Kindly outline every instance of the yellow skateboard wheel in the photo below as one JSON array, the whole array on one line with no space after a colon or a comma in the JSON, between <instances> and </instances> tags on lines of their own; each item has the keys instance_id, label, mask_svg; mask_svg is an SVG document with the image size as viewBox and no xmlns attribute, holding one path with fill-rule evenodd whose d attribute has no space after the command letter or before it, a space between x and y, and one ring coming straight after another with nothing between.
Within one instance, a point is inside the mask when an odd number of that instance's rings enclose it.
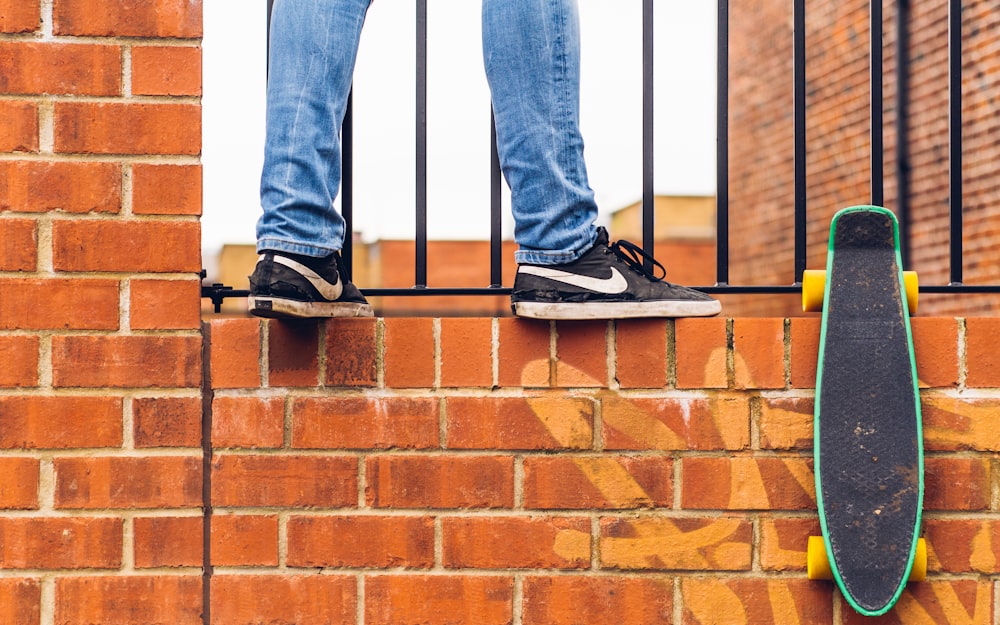
<instances>
[{"instance_id":1,"label":"yellow skateboard wheel","mask_svg":"<svg viewBox=\"0 0 1000 625\"><path fill-rule=\"evenodd\" d=\"M812 580L833 580L833 574L823 537L819 536L809 536L807 550L807 577ZM913 564L908 580L912 582L920 582L926 580L927 566L927 551L925 538L918 538Z\"/></svg>"},{"instance_id":2,"label":"yellow skateboard wheel","mask_svg":"<svg viewBox=\"0 0 1000 625\"><path fill-rule=\"evenodd\" d=\"M825 294L826 270L805 270L802 279L802 307L804 312L818 312L822 310Z\"/></svg>"},{"instance_id":3,"label":"yellow skateboard wheel","mask_svg":"<svg viewBox=\"0 0 1000 625\"><path fill-rule=\"evenodd\" d=\"M904 285L909 313L914 314L917 308L919 292L919 282L917 272L913 271L903 271Z\"/></svg>"},{"instance_id":4,"label":"yellow skateboard wheel","mask_svg":"<svg viewBox=\"0 0 1000 625\"><path fill-rule=\"evenodd\" d=\"M824 540L822 536L809 536L808 540L807 555L807 575L810 580L833 580L833 575L825 545Z\"/></svg>"},{"instance_id":5,"label":"yellow skateboard wheel","mask_svg":"<svg viewBox=\"0 0 1000 625\"><path fill-rule=\"evenodd\" d=\"M818 312L822 311L825 294L826 270L804 270L802 280L802 308L804 312ZM903 271L904 287L909 313L914 314L917 308L919 297L919 280L916 271Z\"/></svg>"}]
</instances>

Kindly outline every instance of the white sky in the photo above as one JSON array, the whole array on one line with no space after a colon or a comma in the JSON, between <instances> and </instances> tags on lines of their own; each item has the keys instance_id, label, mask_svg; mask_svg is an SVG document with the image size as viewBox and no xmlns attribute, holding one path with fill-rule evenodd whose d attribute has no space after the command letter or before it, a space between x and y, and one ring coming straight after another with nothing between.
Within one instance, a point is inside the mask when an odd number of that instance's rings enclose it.
<instances>
[{"instance_id":1,"label":"white sky","mask_svg":"<svg viewBox=\"0 0 1000 625\"><path fill-rule=\"evenodd\" d=\"M263 147L266 1L239 2L246 9L234 12L232 0L206 0L204 48L204 190L203 249L214 255L223 243L252 243L259 206L258 190ZM482 65L479 1L471 0L431 0L428 10L428 227L430 238L489 238L489 96ZM414 161L415 13L413 0L378 0L369 11L355 74L355 227L366 240L413 237L415 194ZM641 0L580 0L582 43L581 122L591 183L603 215L642 198ZM655 8L655 191L660 194L714 194L715 186L715 3L686 0L657 0ZM504 210L505 228L509 229L509 210Z\"/></svg>"}]
</instances>

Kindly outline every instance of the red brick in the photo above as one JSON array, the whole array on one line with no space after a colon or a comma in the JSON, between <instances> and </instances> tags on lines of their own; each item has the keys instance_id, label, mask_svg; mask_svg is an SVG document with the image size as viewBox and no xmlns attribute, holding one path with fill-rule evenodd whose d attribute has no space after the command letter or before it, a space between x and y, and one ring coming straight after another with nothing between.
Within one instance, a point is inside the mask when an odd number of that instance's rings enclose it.
<instances>
[{"instance_id":1,"label":"red brick","mask_svg":"<svg viewBox=\"0 0 1000 625\"><path fill-rule=\"evenodd\" d=\"M83 220L79 221L58 221L53 224L53 266L58 271L163 272L200 272L200 228L197 222Z\"/></svg>"},{"instance_id":2,"label":"red brick","mask_svg":"<svg viewBox=\"0 0 1000 625\"><path fill-rule=\"evenodd\" d=\"M0 218L0 271L19 271L26 272L35 271L37 267L37 242L36 221L28 219Z\"/></svg>"},{"instance_id":3,"label":"red brick","mask_svg":"<svg viewBox=\"0 0 1000 625\"><path fill-rule=\"evenodd\" d=\"M760 416L759 421L760 443L761 449L788 449L811 450L813 446L814 426L814 398L808 398L763 398L760 402Z\"/></svg>"},{"instance_id":4,"label":"red brick","mask_svg":"<svg viewBox=\"0 0 1000 625\"><path fill-rule=\"evenodd\" d=\"M681 595L684 607L684 623L710 623L725 622L735 614L743 615L746 623L833 623L833 604L831 600L831 586L803 579L744 579L688 578L681 581Z\"/></svg>"},{"instance_id":5,"label":"red brick","mask_svg":"<svg viewBox=\"0 0 1000 625\"><path fill-rule=\"evenodd\" d=\"M951 573L960 573L995 574L1000 568L1000 524L994 520L982 519L927 519L923 526L924 534L930 549L928 566L929 570Z\"/></svg>"},{"instance_id":6,"label":"red brick","mask_svg":"<svg viewBox=\"0 0 1000 625\"><path fill-rule=\"evenodd\" d=\"M445 387L488 387L492 385L493 376L492 339L492 318L441 318L441 385Z\"/></svg>"},{"instance_id":7,"label":"red brick","mask_svg":"<svg viewBox=\"0 0 1000 625\"><path fill-rule=\"evenodd\" d=\"M764 389L785 388L784 354L784 319L778 318L740 318L733 321L733 350L735 383L737 388L750 389Z\"/></svg>"},{"instance_id":8,"label":"red brick","mask_svg":"<svg viewBox=\"0 0 1000 625\"><path fill-rule=\"evenodd\" d=\"M0 622L12 625L37 625L41 620L41 585L39 580L23 578L2 578L0 582ZM4 1L0 0L0 23L2 23Z\"/></svg>"},{"instance_id":9,"label":"red brick","mask_svg":"<svg viewBox=\"0 0 1000 625\"><path fill-rule=\"evenodd\" d=\"M978 458L930 457L925 459L925 490L924 509L929 510L968 511L989 509L992 477L989 460Z\"/></svg>"},{"instance_id":10,"label":"red brick","mask_svg":"<svg viewBox=\"0 0 1000 625\"><path fill-rule=\"evenodd\" d=\"M157 46L137 46L132 49L132 94L140 95L198 96L202 94L202 62L201 49L197 47Z\"/></svg>"},{"instance_id":11,"label":"red brick","mask_svg":"<svg viewBox=\"0 0 1000 625\"><path fill-rule=\"evenodd\" d=\"M212 429L212 448L280 448L284 441L284 399L279 397L258 398L251 397L216 396L213 402Z\"/></svg>"},{"instance_id":12,"label":"red brick","mask_svg":"<svg viewBox=\"0 0 1000 625\"><path fill-rule=\"evenodd\" d=\"M292 400L292 447L307 449L422 449L438 447L439 442L439 400L435 398L383 397L359 398L337 397L306 397Z\"/></svg>"},{"instance_id":13,"label":"red brick","mask_svg":"<svg viewBox=\"0 0 1000 625\"><path fill-rule=\"evenodd\" d=\"M181 508L199 507L202 503L201 460L195 457L156 457L96 457L58 458L54 460L56 478L55 489L55 504L58 509L100 509L105 508L128 509Z\"/></svg>"},{"instance_id":14,"label":"red brick","mask_svg":"<svg viewBox=\"0 0 1000 625\"><path fill-rule=\"evenodd\" d=\"M293 516L288 523L288 566L301 567L404 568L431 568L434 564L434 520L428 517L352 516Z\"/></svg>"},{"instance_id":15,"label":"red brick","mask_svg":"<svg viewBox=\"0 0 1000 625\"><path fill-rule=\"evenodd\" d=\"M39 478L39 460L33 458L11 457L0 457L0 510L29 509L37 509L39 504L38 496Z\"/></svg>"},{"instance_id":16,"label":"red brick","mask_svg":"<svg viewBox=\"0 0 1000 625\"><path fill-rule=\"evenodd\" d=\"M326 386L373 387L377 385L377 367L376 320L371 318L328 319L325 324L325 354L326 358L325 381Z\"/></svg>"},{"instance_id":17,"label":"red brick","mask_svg":"<svg viewBox=\"0 0 1000 625\"><path fill-rule=\"evenodd\" d=\"M154 0L138 3L127 0L56 0L53 6L54 29L56 35L74 35L175 38L201 38L203 25L202 0Z\"/></svg>"},{"instance_id":18,"label":"red brick","mask_svg":"<svg viewBox=\"0 0 1000 625\"><path fill-rule=\"evenodd\" d=\"M607 342L608 321L570 321L556 323L556 384L560 387L608 387Z\"/></svg>"},{"instance_id":19,"label":"red brick","mask_svg":"<svg viewBox=\"0 0 1000 625\"><path fill-rule=\"evenodd\" d=\"M373 456L367 459L367 482L366 497L368 505L378 508L500 508L513 506L514 496L513 474L514 470L512 459L503 457L474 457L468 456L434 457L412 455Z\"/></svg>"},{"instance_id":20,"label":"red brick","mask_svg":"<svg viewBox=\"0 0 1000 625\"><path fill-rule=\"evenodd\" d=\"M37 105L31 102L23 101L0 100L0 152L37 152L39 148L39 125Z\"/></svg>"},{"instance_id":21,"label":"red brick","mask_svg":"<svg viewBox=\"0 0 1000 625\"><path fill-rule=\"evenodd\" d=\"M121 47L112 45L66 44L23 41L0 42L0 89L5 94L26 94L112 96L121 94Z\"/></svg>"},{"instance_id":22,"label":"red brick","mask_svg":"<svg viewBox=\"0 0 1000 625\"><path fill-rule=\"evenodd\" d=\"M664 388L667 384L667 322L661 319L633 319L616 321L616 372L617 381L622 388Z\"/></svg>"},{"instance_id":23,"label":"red brick","mask_svg":"<svg viewBox=\"0 0 1000 625\"><path fill-rule=\"evenodd\" d=\"M673 623L673 594L674 582L668 578L589 577L579 575L552 577L528 577L524 583L523 625L576 625L580 623L621 623L651 625L669 625Z\"/></svg>"},{"instance_id":24,"label":"red brick","mask_svg":"<svg viewBox=\"0 0 1000 625\"><path fill-rule=\"evenodd\" d=\"M995 387L1000 386L1000 351L996 347L996 339L1000 332L1000 318L968 318L966 322L966 336L967 340L966 359L967 370L966 385L970 387Z\"/></svg>"},{"instance_id":25,"label":"red brick","mask_svg":"<svg viewBox=\"0 0 1000 625\"><path fill-rule=\"evenodd\" d=\"M213 461L212 502L216 507L284 507L297 506L334 507L355 506L358 500L357 463L356 458L323 456L267 456L217 455Z\"/></svg>"},{"instance_id":26,"label":"red brick","mask_svg":"<svg viewBox=\"0 0 1000 625\"><path fill-rule=\"evenodd\" d=\"M524 504L526 508L545 509L628 509L670 506L673 496L672 459L664 457L577 456L573 457L528 457L524 463Z\"/></svg>"},{"instance_id":27,"label":"red brick","mask_svg":"<svg viewBox=\"0 0 1000 625\"><path fill-rule=\"evenodd\" d=\"M209 327L210 347L210 373L212 387L216 389L233 388L255 388L261 386L260 364L261 344L261 325L258 319L225 319L212 321Z\"/></svg>"},{"instance_id":28,"label":"red brick","mask_svg":"<svg viewBox=\"0 0 1000 625\"><path fill-rule=\"evenodd\" d=\"M513 580L507 577L481 576L439 576L383 575L370 577L366 582L364 621L366 625L407 625L417 623L424 625L508 625L512 622Z\"/></svg>"},{"instance_id":29,"label":"red brick","mask_svg":"<svg viewBox=\"0 0 1000 625\"><path fill-rule=\"evenodd\" d=\"M683 460L682 508L689 509L757 510L807 510L815 507L815 489L811 463L800 457L779 458L775 457L691 457Z\"/></svg>"},{"instance_id":30,"label":"red brick","mask_svg":"<svg viewBox=\"0 0 1000 625\"><path fill-rule=\"evenodd\" d=\"M958 385L959 371L959 322L953 318L922 318L918 317L911 320L911 325L918 376L921 387L954 387Z\"/></svg>"},{"instance_id":31,"label":"red brick","mask_svg":"<svg viewBox=\"0 0 1000 625\"><path fill-rule=\"evenodd\" d=\"M199 387L201 383L201 342L198 337L140 336L55 336L52 342L53 385L59 387L110 387L114 388L183 387Z\"/></svg>"},{"instance_id":32,"label":"red brick","mask_svg":"<svg viewBox=\"0 0 1000 625\"><path fill-rule=\"evenodd\" d=\"M3 416L3 425L0 429L0 448L11 449L53 449L103 447L120 447L123 441L122 420L122 399L113 397L77 397L7 396L0 398L0 412Z\"/></svg>"},{"instance_id":33,"label":"red brick","mask_svg":"<svg viewBox=\"0 0 1000 625\"><path fill-rule=\"evenodd\" d=\"M318 322L314 319L291 322L268 321L268 345L269 387L315 387L318 383L318 339L319 335Z\"/></svg>"},{"instance_id":34,"label":"red brick","mask_svg":"<svg viewBox=\"0 0 1000 625\"><path fill-rule=\"evenodd\" d=\"M200 281L193 277L182 280L154 280L134 279L130 281L130 327L135 330L199 329L201 324L200 309Z\"/></svg>"},{"instance_id":35,"label":"red brick","mask_svg":"<svg viewBox=\"0 0 1000 625\"><path fill-rule=\"evenodd\" d=\"M202 400L198 398L148 397L133 399L134 444L138 448L161 447L199 447L201 443Z\"/></svg>"},{"instance_id":36,"label":"red brick","mask_svg":"<svg viewBox=\"0 0 1000 625\"><path fill-rule=\"evenodd\" d=\"M603 429L604 448L610 450L626 449L633 450L689 450L693 449L712 450L726 449L730 450L745 449L750 445L750 401L745 395L721 393L708 397L670 398L623 397L616 395L610 395L602 399L601 417Z\"/></svg>"},{"instance_id":37,"label":"red brick","mask_svg":"<svg viewBox=\"0 0 1000 625\"><path fill-rule=\"evenodd\" d=\"M552 372L550 366L550 323L514 318L500 318L499 323L499 348L498 379L500 387L548 387L552 381Z\"/></svg>"},{"instance_id":38,"label":"red brick","mask_svg":"<svg viewBox=\"0 0 1000 625\"><path fill-rule=\"evenodd\" d=\"M217 575L211 580L212 625L233 625L293 623L297 625L354 625L357 602L357 583L353 576L309 575Z\"/></svg>"},{"instance_id":39,"label":"red brick","mask_svg":"<svg viewBox=\"0 0 1000 625\"><path fill-rule=\"evenodd\" d=\"M509 568L531 568L576 569L589 568L591 563L590 519L576 518L538 518L476 517L472 518L447 518L442 521L443 565L448 568L504 569Z\"/></svg>"},{"instance_id":40,"label":"red brick","mask_svg":"<svg viewBox=\"0 0 1000 625\"><path fill-rule=\"evenodd\" d=\"M114 576L92 577L64 577L55 579L55 622L62 624L73 624L100 623L104 625L130 625L138 623L169 623L173 625L201 625L202 602L201 575L170 576Z\"/></svg>"},{"instance_id":41,"label":"red brick","mask_svg":"<svg viewBox=\"0 0 1000 625\"><path fill-rule=\"evenodd\" d=\"M39 339L35 336L0 336L0 361L5 365L0 370L0 387L12 388L21 387L32 387L38 385L39 349Z\"/></svg>"},{"instance_id":42,"label":"red brick","mask_svg":"<svg viewBox=\"0 0 1000 625\"><path fill-rule=\"evenodd\" d=\"M137 215L202 215L203 170L201 165L183 165L136 163L132 166L132 212Z\"/></svg>"},{"instance_id":43,"label":"red brick","mask_svg":"<svg viewBox=\"0 0 1000 625\"><path fill-rule=\"evenodd\" d=\"M116 330L119 326L119 286L116 281L97 279L78 280L55 278L40 279L26 278L0 279L0 299L4 304L0 309L0 329L39 330L47 329L98 330Z\"/></svg>"},{"instance_id":44,"label":"red brick","mask_svg":"<svg viewBox=\"0 0 1000 625\"><path fill-rule=\"evenodd\" d=\"M594 403L591 399L557 396L548 396L508 398L478 397L450 397L446 399L447 429L447 446L452 449L528 449L532 450L575 449L587 449L593 447Z\"/></svg>"},{"instance_id":45,"label":"red brick","mask_svg":"<svg viewBox=\"0 0 1000 625\"><path fill-rule=\"evenodd\" d=\"M724 388L728 386L727 358L727 318L687 318L675 320L675 351L677 384L678 388Z\"/></svg>"},{"instance_id":46,"label":"red brick","mask_svg":"<svg viewBox=\"0 0 1000 625\"><path fill-rule=\"evenodd\" d=\"M817 317L813 318L799 318L790 319L790 365L791 387L796 388L815 388L819 348L819 338L821 327L821 319Z\"/></svg>"},{"instance_id":47,"label":"red brick","mask_svg":"<svg viewBox=\"0 0 1000 625\"><path fill-rule=\"evenodd\" d=\"M212 520L211 547L211 558L213 566L278 566L278 520L276 516L245 515L213 515Z\"/></svg>"},{"instance_id":48,"label":"red brick","mask_svg":"<svg viewBox=\"0 0 1000 625\"><path fill-rule=\"evenodd\" d=\"M5 569L87 569L118 568L122 561L122 520L117 518L0 518L0 535L4 539L0 545L0 565Z\"/></svg>"},{"instance_id":49,"label":"red brick","mask_svg":"<svg viewBox=\"0 0 1000 625\"><path fill-rule=\"evenodd\" d=\"M25 0L0 0L0 33L12 33L29 32L39 29L41 23L40 4L36 2L25 2Z\"/></svg>"},{"instance_id":50,"label":"red brick","mask_svg":"<svg viewBox=\"0 0 1000 625\"><path fill-rule=\"evenodd\" d=\"M134 519L134 563L137 568L183 567L200 567L203 563L203 519L199 517L139 517Z\"/></svg>"},{"instance_id":51,"label":"red brick","mask_svg":"<svg viewBox=\"0 0 1000 625\"><path fill-rule=\"evenodd\" d=\"M122 178L119 164L100 162L26 161L0 161L0 211L29 212L61 211L71 213L117 213L121 210Z\"/></svg>"},{"instance_id":52,"label":"red brick","mask_svg":"<svg viewBox=\"0 0 1000 625\"><path fill-rule=\"evenodd\" d=\"M808 540L808 536L818 536L822 533L818 516L809 518L779 518L762 520L761 525L759 550L761 566L765 571L802 571L806 570Z\"/></svg>"},{"instance_id":53,"label":"red brick","mask_svg":"<svg viewBox=\"0 0 1000 625\"><path fill-rule=\"evenodd\" d=\"M746 571L750 569L752 560L753 529L750 522L736 518L682 518L647 517L643 518L610 518L601 520L600 552L602 568L626 570L687 570Z\"/></svg>"},{"instance_id":54,"label":"red brick","mask_svg":"<svg viewBox=\"0 0 1000 625\"><path fill-rule=\"evenodd\" d=\"M198 155L201 150L201 106L196 104L170 103L70 102L55 102L54 113L54 152L61 153L140 155Z\"/></svg>"},{"instance_id":55,"label":"red brick","mask_svg":"<svg viewBox=\"0 0 1000 625\"><path fill-rule=\"evenodd\" d=\"M1000 451L1000 431L993 422L994 415L1000 414L1000 398L951 397L931 396L923 399L921 408L925 449L939 451Z\"/></svg>"},{"instance_id":56,"label":"red brick","mask_svg":"<svg viewBox=\"0 0 1000 625\"><path fill-rule=\"evenodd\" d=\"M432 387L435 379L435 342L433 320L429 318L386 318L385 323L384 339L385 351L384 357L385 383L387 388Z\"/></svg>"}]
</instances>

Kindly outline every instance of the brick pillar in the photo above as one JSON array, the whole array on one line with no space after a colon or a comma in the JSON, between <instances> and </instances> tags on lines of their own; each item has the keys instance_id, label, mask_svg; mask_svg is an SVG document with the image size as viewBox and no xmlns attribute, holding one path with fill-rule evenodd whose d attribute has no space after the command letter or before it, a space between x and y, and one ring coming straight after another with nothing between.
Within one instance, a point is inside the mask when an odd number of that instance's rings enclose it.
<instances>
[{"instance_id":1,"label":"brick pillar","mask_svg":"<svg viewBox=\"0 0 1000 625\"><path fill-rule=\"evenodd\" d=\"M201 179L201 0L0 0L0 573L0 622L17 624L90 623L201 623L201 345L199 302Z\"/></svg>"}]
</instances>

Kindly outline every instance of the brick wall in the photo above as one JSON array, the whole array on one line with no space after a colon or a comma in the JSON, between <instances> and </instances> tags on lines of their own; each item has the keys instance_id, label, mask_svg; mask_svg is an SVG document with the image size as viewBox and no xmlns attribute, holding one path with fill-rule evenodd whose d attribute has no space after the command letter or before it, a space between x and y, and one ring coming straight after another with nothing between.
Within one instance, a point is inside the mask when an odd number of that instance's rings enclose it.
<instances>
[{"instance_id":1,"label":"brick wall","mask_svg":"<svg viewBox=\"0 0 1000 625\"><path fill-rule=\"evenodd\" d=\"M825 582L809 582L804 575L806 537L818 531L811 468L811 415L819 323L815 316L547 324L507 318L389 318L300 323L199 319L200 103L201 2L197 0L0 0L0 622L4 625L512 624L609 623L861 623ZM998 623L995 589L1000 576L997 472L1000 360L995 349L997 319L936 317L914 319L928 449L925 535L930 545L930 580L910 586L887 623Z\"/></svg>"},{"instance_id":2,"label":"brick wall","mask_svg":"<svg viewBox=\"0 0 1000 625\"><path fill-rule=\"evenodd\" d=\"M806 537L819 532L812 473L812 403L819 324L818 318L756 318L549 323L489 318L387 318L292 324L240 318L211 322L211 502L212 622L221 624L286 622L391 625L407 623L861 623L827 583L805 579ZM909 586L897 610L882 622L995 623L994 584L999 571L995 455L1000 443L988 416L1000 411L1000 361L991 346L1000 323L993 319L920 318L914 320L927 435L926 534L930 547L930 581ZM160 521L170 536L151 557L165 565L184 566L201 550L196 520L166 517Z\"/></svg>"},{"instance_id":3,"label":"brick wall","mask_svg":"<svg viewBox=\"0 0 1000 625\"><path fill-rule=\"evenodd\" d=\"M790 0L764 0L733 5L730 38L730 190L732 230L741 234L731 240L731 283L736 284L791 284L793 263L793 212L792 43ZM809 0L806 5L807 145L808 267L823 268L831 216L842 207L870 203L869 2L860 0ZM949 250L947 2L910 3L910 134L912 265L926 285L949 283ZM1000 93L1000 68L995 61L1000 37L1000 14L989 0L966 0L963 4L963 206L965 210L964 281L969 284L1000 284L1000 246L996 245L1000 224L1000 182L995 167L1000 151L1000 127L997 123L995 101ZM884 5L884 205L897 209L895 112L895 2ZM924 297L921 314L971 315L1000 311L998 296L933 296ZM737 299L727 310L736 315L796 315L795 297Z\"/></svg>"},{"instance_id":4,"label":"brick wall","mask_svg":"<svg viewBox=\"0 0 1000 625\"><path fill-rule=\"evenodd\" d=\"M159 559L167 526L200 525L202 515L201 392L202 380L199 300L201 180L200 70L201 0L0 0L0 624L33 625L101 623L201 623L202 560L176 553L168 564Z\"/></svg>"}]
</instances>

